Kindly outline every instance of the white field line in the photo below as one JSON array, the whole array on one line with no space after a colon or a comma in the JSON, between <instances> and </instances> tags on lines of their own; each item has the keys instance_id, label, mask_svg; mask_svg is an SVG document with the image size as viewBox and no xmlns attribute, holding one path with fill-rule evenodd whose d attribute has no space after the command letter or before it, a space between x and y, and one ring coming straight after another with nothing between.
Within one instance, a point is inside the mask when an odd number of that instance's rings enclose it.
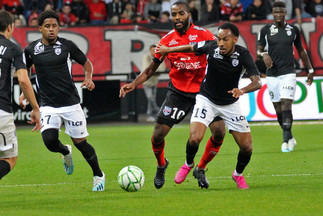
<instances>
[{"instance_id":1,"label":"white field line","mask_svg":"<svg viewBox=\"0 0 323 216\"><path fill-rule=\"evenodd\" d=\"M58 183L54 183L34 184L26 184L6 185L0 185L0 188L5 188L24 187L31 187L50 186L64 185L77 184L88 184L93 183L88 181L84 181L82 182L70 182ZM255 176L248 174L245 175L246 178L258 178L277 177L297 177L316 176L323 175L323 173L305 173L303 174L279 174L261 175ZM231 179L231 176L224 176L210 177L209 175L208 179ZM147 181L152 181L152 179L144 179ZM166 179L166 181L170 181L174 179ZM117 182L116 180L108 181L111 182Z\"/></svg>"},{"instance_id":2,"label":"white field line","mask_svg":"<svg viewBox=\"0 0 323 216\"><path fill-rule=\"evenodd\" d=\"M323 124L323 121L293 121L293 125L308 125ZM249 122L250 126L269 126L278 125L278 122Z\"/></svg>"}]
</instances>

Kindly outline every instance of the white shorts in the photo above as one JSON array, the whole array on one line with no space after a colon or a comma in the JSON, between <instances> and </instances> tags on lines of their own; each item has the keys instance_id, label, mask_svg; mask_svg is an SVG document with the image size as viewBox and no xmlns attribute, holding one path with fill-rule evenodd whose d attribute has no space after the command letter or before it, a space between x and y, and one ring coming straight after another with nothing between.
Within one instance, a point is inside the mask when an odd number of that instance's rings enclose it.
<instances>
[{"instance_id":1,"label":"white shorts","mask_svg":"<svg viewBox=\"0 0 323 216\"><path fill-rule=\"evenodd\" d=\"M289 99L293 100L295 95L296 87L296 74L294 73L292 74L288 74L276 77L266 77L267 86L271 99L272 102L280 102L282 98L283 99Z\"/></svg>"},{"instance_id":2,"label":"white shorts","mask_svg":"<svg viewBox=\"0 0 323 216\"><path fill-rule=\"evenodd\" d=\"M212 102L204 96L198 94L196 97L196 103L193 110L190 122L198 122L202 123L208 127L210 123L214 120L215 117L219 116L224 120L225 124L229 130L235 131L243 133L250 132L250 128L248 123L244 115L242 114L239 101L229 105L217 105Z\"/></svg>"},{"instance_id":3,"label":"white shorts","mask_svg":"<svg viewBox=\"0 0 323 216\"><path fill-rule=\"evenodd\" d=\"M80 104L75 105L57 108L46 106L40 107L41 122L42 126L41 131L42 132L47 129L55 129L59 130L63 122L65 126L65 133L69 135L70 137L75 138L83 138L89 135L87 131L86 119Z\"/></svg>"},{"instance_id":4,"label":"white shorts","mask_svg":"<svg viewBox=\"0 0 323 216\"><path fill-rule=\"evenodd\" d=\"M1 118L0 127L0 158L10 158L18 156L18 143L16 133L16 128L14 123L13 114L0 110L0 120Z\"/></svg>"}]
</instances>

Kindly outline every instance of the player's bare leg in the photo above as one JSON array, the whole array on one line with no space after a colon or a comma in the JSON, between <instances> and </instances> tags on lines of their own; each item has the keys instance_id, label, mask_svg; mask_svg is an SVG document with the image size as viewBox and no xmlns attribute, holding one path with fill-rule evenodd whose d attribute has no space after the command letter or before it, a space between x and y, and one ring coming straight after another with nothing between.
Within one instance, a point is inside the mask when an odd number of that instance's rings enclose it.
<instances>
[{"instance_id":1,"label":"player's bare leg","mask_svg":"<svg viewBox=\"0 0 323 216\"><path fill-rule=\"evenodd\" d=\"M243 176L242 175L243 172L245 168L248 164L250 160L252 152L252 140L251 133L249 132L243 133L235 131L232 131L232 135L233 135L236 142L239 146L240 150L238 154L238 156L236 168L233 172L232 177L233 179L236 183L238 188L241 189L248 189L249 187L245 181Z\"/></svg>"}]
</instances>

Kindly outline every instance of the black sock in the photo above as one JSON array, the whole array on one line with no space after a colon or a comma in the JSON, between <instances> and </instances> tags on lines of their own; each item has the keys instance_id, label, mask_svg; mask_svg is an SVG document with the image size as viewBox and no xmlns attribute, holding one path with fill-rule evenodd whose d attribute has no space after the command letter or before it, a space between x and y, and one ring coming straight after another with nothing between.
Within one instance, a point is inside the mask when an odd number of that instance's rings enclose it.
<instances>
[{"instance_id":1,"label":"black sock","mask_svg":"<svg viewBox=\"0 0 323 216\"><path fill-rule=\"evenodd\" d=\"M251 154L253 153L246 153L239 151L237 164L236 167L236 172L240 174L244 171L245 168L248 164L251 158Z\"/></svg>"},{"instance_id":2,"label":"black sock","mask_svg":"<svg viewBox=\"0 0 323 216\"><path fill-rule=\"evenodd\" d=\"M282 129L283 129L283 116L281 112L277 113L276 112L278 122Z\"/></svg>"},{"instance_id":3,"label":"black sock","mask_svg":"<svg viewBox=\"0 0 323 216\"><path fill-rule=\"evenodd\" d=\"M199 147L198 145L190 145L189 141L187 141L186 150L186 162L189 166L190 165L194 163L194 159Z\"/></svg>"},{"instance_id":4,"label":"black sock","mask_svg":"<svg viewBox=\"0 0 323 216\"><path fill-rule=\"evenodd\" d=\"M6 175L10 172L10 164L8 162L4 160L0 160L0 180Z\"/></svg>"},{"instance_id":5,"label":"black sock","mask_svg":"<svg viewBox=\"0 0 323 216\"><path fill-rule=\"evenodd\" d=\"M99 166L98 160L96 155L95 150L86 140L83 141L77 144L75 144L76 148L81 152L83 156L86 160L92 169L94 177L95 176L103 177L103 174Z\"/></svg>"},{"instance_id":6,"label":"black sock","mask_svg":"<svg viewBox=\"0 0 323 216\"><path fill-rule=\"evenodd\" d=\"M291 110L286 110L288 111L283 111L283 138L284 142L285 142L289 143L288 142L289 139L293 138L292 132L291 131L293 119L292 112Z\"/></svg>"},{"instance_id":7,"label":"black sock","mask_svg":"<svg viewBox=\"0 0 323 216\"><path fill-rule=\"evenodd\" d=\"M59 139L58 138L58 131L55 129L48 129L44 131L43 131L41 135L44 143L48 150L52 152L58 152L64 155L70 154L69 153L69 151L67 147L61 143Z\"/></svg>"}]
</instances>

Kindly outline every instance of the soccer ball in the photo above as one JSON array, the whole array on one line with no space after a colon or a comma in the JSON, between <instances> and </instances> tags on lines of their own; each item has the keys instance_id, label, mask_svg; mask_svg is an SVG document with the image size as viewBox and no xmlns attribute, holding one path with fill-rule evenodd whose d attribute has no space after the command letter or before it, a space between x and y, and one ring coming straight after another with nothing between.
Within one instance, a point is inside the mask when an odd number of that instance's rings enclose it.
<instances>
[{"instance_id":1,"label":"soccer ball","mask_svg":"<svg viewBox=\"0 0 323 216\"><path fill-rule=\"evenodd\" d=\"M139 168L135 166L131 165L127 166L122 169L121 170L118 175L118 182L121 188L129 192L133 192L137 191L141 189L144 183L144 179L145 179L143 171Z\"/></svg>"}]
</instances>

